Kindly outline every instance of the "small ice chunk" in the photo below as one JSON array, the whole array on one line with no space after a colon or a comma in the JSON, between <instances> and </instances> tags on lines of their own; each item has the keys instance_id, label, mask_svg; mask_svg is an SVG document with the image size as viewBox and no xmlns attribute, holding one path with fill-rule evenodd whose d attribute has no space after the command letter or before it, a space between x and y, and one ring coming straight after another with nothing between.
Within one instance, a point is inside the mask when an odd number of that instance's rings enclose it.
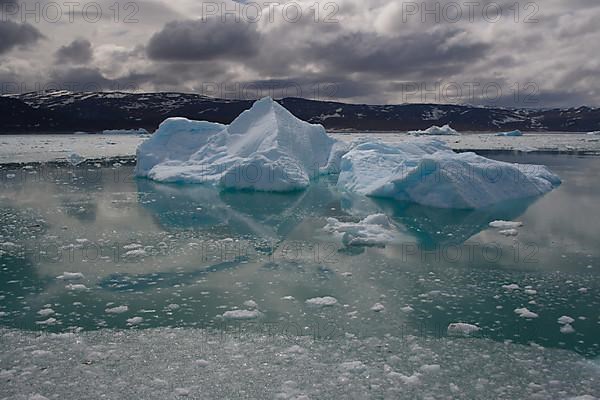
<instances>
[{"instance_id":1,"label":"small ice chunk","mask_svg":"<svg viewBox=\"0 0 600 400\"><path fill-rule=\"evenodd\" d=\"M515 229L507 229L505 230L501 230L500 229L499 234L501 234L508 237L515 236L519 235L518 234L518 231Z\"/></svg>"},{"instance_id":2,"label":"small ice chunk","mask_svg":"<svg viewBox=\"0 0 600 400\"><path fill-rule=\"evenodd\" d=\"M572 326L571 324L567 323L568 324L564 324L560 329L560 332L564 334L570 334L575 332L575 330Z\"/></svg>"},{"instance_id":3,"label":"small ice chunk","mask_svg":"<svg viewBox=\"0 0 600 400\"><path fill-rule=\"evenodd\" d=\"M493 228L506 229L513 229L524 226L523 225L523 223L518 221L512 221L496 220L489 223L489 227Z\"/></svg>"},{"instance_id":4,"label":"small ice chunk","mask_svg":"<svg viewBox=\"0 0 600 400\"><path fill-rule=\"evenodd\" d=\"M380 312L384 310L385 308L383 304L379 303L376 303L369 309L375 312Z\"/></svg>"},{"instance_id":5,"label":"small ice chunk","mask_svg":"<svg viewBox=\"0 0 600 400\"><path fill-rule=\"evenodd\" d=\"M517 290L519 289L519 285L515 283L510 284L502 285L502 287L503 289L512 291L513 290Z\"/></svg>"},{"instance_id":6,"label":"small ice chunk","mask_svg":"<svg viewBox=\"0 0 600 400\"><path fill-rule=\"evenodd\" d=\"M37 321L36 324L41 325L54 325L57 321L56 319L51 317L43 321Z\"/></svg>"},{"instance_id":7,"label":"small ice chunk","mask_svg":"<svg viewBox=\"0 0 600 400\"><path fill-rule=\"evenodd\" d=\"M343 370L348 372L359 373L363 371L367 368L365 364L363 362L359 361L348 361L340 364L340 368Z\"/></svg>"},{"instance_id":8,"label":"small ice chunk","mask_svg":"<svg viewBox=\"0 0 600 400\"><path fill-rule=\"evenodd\" d=\"M227 311L221 316L226 319L241 320L246 320L259 318L261 316L261 312L257 310L230 310L232 311Z\"/></svg>"},{"instance_id":9,"label":"small ice chunk","mask_svg":"<svg viewBox=\"0 0 600 400\"><path fill-rule=\"evenodd\" d=\"M438 364L426 364L422 366L421 366L420 370L424 372L430 372L428 373L440 371L439 370L441 369L441 366Z\"/></svg>"},{"instance_id":10,"label":"small ice chunk","mask_svg":"<svg viewBox=\"0 0 600 400\"><path fill-rule=\"evenodd\" d=\"M73 152L72 152L65 157L66 159L71 165L76 166L84 162L85 161L85 157L82 156L77 153Z\"/></svg>"},{"instance_id":11,"label":"small ice chunk","mask_svg":"<svg viewBox=\"0 0 600 400\"><path fill-rule=\"evenodd\" d=\"M347 246L370 246L383 245L397 240L397 234L392 223L385 214L373 214L356 223L348 222L341 222L335 218L327 218L327 223L323 228L324 231L332 233L341 238L343 244Z\"/></svg>"},{"instance_id":12,"label":"small ice chunk","mask_svg":"<svg viewBox=\"0 0 600 400\"><path fill-rule=\"evenodd\" d=\"M524 318L530 319L537 318L539 315L531 311L526 308L517 308L513 311L521 317Z\"/></svg>"},{"instance_id":13,"label":"small ice chunk","mask_svg":"<svg viewBox=\"0 0 600 400\"><path fill-rule=\"evenodd\" d=\"M138 316L136 316L126 320L127 324L131 326L136 325L137 325L143 322L143 318Z\"/></svg>"},{"instance_id":14,"label":"small ice chunk","mask_svg":"<svg viewBox=\"0 0 600 400\"><path fill-rule=\"evenodd\" d=\"M481 328L475 325L466 323L459 322L457 323L450 323L447 329L448 335L460 335L467 336L473 333L479 332Z\"/></svg>"},{"instance_id":15,"label":"small ice chunk","mask_svg":"<svg viewBox=\"0 0 600 400\"><path fill-rule=\"evenodd\" d=\"M414 310L415 309L410 306L407 306L400 308L400 310L406 313L413 312Z\"/></svg>"},{"instance_id":16,"label":"small ice chunk","mask_svg":"<svg viewBox=\"0 0 600 400\"><path fill-rule=\"evenodd\" d=\"M106 313L113 314L120 314L128 311L128 306L126 305L122 305L120 306L119 306L111 308L106 308L105 311Z\"/></svg>"},{"instance_id":17,"label":"small ice chunk","mask_svg":"<svg viewBox=\"0 0 600 400\"><path fill-rule=\"evenodd\" d=\"M44 308L46 309L42 309L37 312L40 316L48 316L54 314L55 312L53 309L49 308Z\"/></svg>"},{"instance_id":18,"label":"small ice chunk","mask_svg":"<svg viewBox=\"0 0 600 400\"><path fill-rule=\"evenodd\" d=\"M244 302L243 305L249 308L254 309L258 308L258 304L253 300L248 300Z\"/></svg>"},{"instance_id":19,"label":"small ice chunk","mask_svg":"<svg viewBox=\"0 0 600 400\"><path fill-rule=\"evenodd\" d=\"M206 360L202 359L199 359L195 361L195 364L200 367L205 367L209 366L210 363Z\"/></svg>"},{"instance_id":20,"label":"small ice chunk","mask_svg":"<svg viewBox=\"0 0 600 400\"><path fill-rule=\"evenodd\" d=\"M89 289L83 284L69 284L64 287L67 289L73 291L84 291Z\"/></svg>"},{"instance_id":21,"label":"small ice chunk","mask_svg":"<svg viewBox=\"0 0 600 400\"><path fill-rule=\"evenodd\" d=\"M560 324L564 325L573 323L575 321L572 317L563 315L564 316L559 317L557 321Z\"/></svg>"},{"instance_id":22,"label":"small ice chunk","mask_svg":"<svg viewBox=\"0 0 600 400\"><path fill-rule=\"evenodd\" d=\"M330 296L327 296L323 297L317 297L309 299L305 302L307 305L323 307L336 305L339 301L335 298Z\"/></svg>"},{"instance_id":23,"label":"small ice chunk","mask_svg":"<svg viewBox=\"0 0 600 400\"><path fill-rule=\"evenodd\" d=\"M83 279L84 277L84 275L80 272L63 272L63 274L58 276L57 279L68 280L74 280Z\"/></svg>"}]
</instances>

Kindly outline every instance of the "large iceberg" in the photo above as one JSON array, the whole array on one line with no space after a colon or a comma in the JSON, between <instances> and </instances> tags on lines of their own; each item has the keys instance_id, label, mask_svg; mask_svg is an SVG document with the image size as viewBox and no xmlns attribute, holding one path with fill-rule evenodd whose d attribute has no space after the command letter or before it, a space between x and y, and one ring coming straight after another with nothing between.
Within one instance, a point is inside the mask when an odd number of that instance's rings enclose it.
<instances>
[{"instance_id":1,"label":"large iceberg","mask_svg":"<svg viewBox=\"0 0 600 400\"><path fill-rule=\"evenodd\" d=\"M269 97L256 101L251 108L243 112L228 126L206 122L187 121L177 120L173 122L166 121L162 125L176 123L190 126L160 127L157 138L153 137L138 149L138 176L146 176L153 180L166 182L203 183L218 184L225 188L283 192L302 189L308 186L312 177L334 170L344 151L337 141L329 136L321 125L314 125L297 118ZM186 142L185 136L175 141L181 144L176 148L163 148L161 135L171 138L177 129L196 141ZM197 130L192 135L191 129Z\"/></svg>"},{"instance_id":2,"label":"large iceberg","mask_svg":"<svg viewBox=\"0 0 600 400\"><path fill-rule=\"evenodd\" d=\"M532 197L548 192L561 183L560 179L545 167L538 165L514 164L492 160L473 153L454 153L442 140L418 138L393 145L376 142L361 143L342 157L338 186L347 190L374 197L390 198L400 201L412 202L434 207L472 209L482 208L509 200Z\"/></svg>"}]
</instances>

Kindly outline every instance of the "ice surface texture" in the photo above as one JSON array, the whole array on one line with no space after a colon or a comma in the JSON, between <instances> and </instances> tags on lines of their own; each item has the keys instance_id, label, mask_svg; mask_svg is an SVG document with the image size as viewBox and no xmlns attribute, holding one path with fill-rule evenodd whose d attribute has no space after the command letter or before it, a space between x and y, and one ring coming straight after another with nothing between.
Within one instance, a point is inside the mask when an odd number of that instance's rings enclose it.
<instances>
[{"instance_id":1,"label":"ice surface texture","mask_svg":"<svg viewBox=\"0 0 600 400\"><path fill-rule=\"evenodd\" d=\"M342 330L334 339L321 340L306 336L257 334L250 332L233 334L196 329L132 329L124 331L100 331L57 335L1 330L3 352L0 361L1 395L13 399L172 399L179 398L202 399L400 399L542 399L595 398L600 396L597 365L572 352L499 342L478 338L419 338L411 336L374 338L347 337Z\"/></svg>"},{"instance_id":2,"label":"ice surface texture","mask_svg":"<svg viewBox=\"0 0 600 400\"><path fill-rule=\"evenodd\" d=\"M536 196L548 192L561 183L560 179L543 166L501 162L485 158L473 153L455 153L441 140L420 138L392 145L376 142L361 143L342 157L338 187L373 197L390 198L401 201L409 201L433 207L473 209L481 208L505 201Z\"/></svg>"}]
</instances>

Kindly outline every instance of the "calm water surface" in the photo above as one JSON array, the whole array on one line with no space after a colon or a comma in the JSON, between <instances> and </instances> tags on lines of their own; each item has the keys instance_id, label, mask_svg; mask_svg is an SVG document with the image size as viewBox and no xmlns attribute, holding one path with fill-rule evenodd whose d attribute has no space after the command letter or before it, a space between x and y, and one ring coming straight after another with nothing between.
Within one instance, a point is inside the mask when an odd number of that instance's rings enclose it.
<instances>
[{"instance_id":1,"label":"calm water surface","mask_svg":"<svg viewBox=\"0 0 600 400\"><path fill-rule=\"evenodd\" d=\"M442 210L348 195L337 191L334 177L323 177L306 191L290 194L220 192L205 186L166 185L133 178L133 165L84 165L77 167L50 165L0 169L0 324L9 327L56 332L110 328L137 329L161 326L213 327L219 329L272 331L297 336L317 336L330 339L351 334L361 337L390 334L445 335L449 322L465 322L480 325L482 336L497 340L571 349L592 358L600 354L600 189L597 184L600 169L600 158L557 155L528 155L494 154L493 159L546 164L565 181L559 188L542 197L477 211ZM400 241L381 247L346 247L336 238L322 229L328 217L355 222L370 214L383 212L394 220ZM517 237L505 237L487 225L495 219L523 221ZM258 305L258 318L242 322L222 318L225 311L255 309L250 299ZM304 303L308 298L334 296L339 304L320 308ZM573 318L573 333L561 333L557 319L563 315ZM522 318L513 310L524 307L537 314L538 318ZM83 274L68 280L57 278L67 272ZM380 312L370 310L378 302L386 308ZM516 283L519 288L511 291L502 286Z\"/></svg>"}]
</instances>

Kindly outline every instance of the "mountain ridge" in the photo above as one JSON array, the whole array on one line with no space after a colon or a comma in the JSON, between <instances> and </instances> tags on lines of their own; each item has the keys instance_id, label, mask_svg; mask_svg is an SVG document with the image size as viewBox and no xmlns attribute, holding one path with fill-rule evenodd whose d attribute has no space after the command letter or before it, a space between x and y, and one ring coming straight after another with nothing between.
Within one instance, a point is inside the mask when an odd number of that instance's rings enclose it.
<instances>
[{"instance_id":1,"label":"mountain ridge","mask_svg":"<svg viewBox=\"0 0 600 400\"><path fill-rule=\"evenodd\" d=\"M244 110L250 108L254 100L237 100L213 98L193 93L161 92L155 93L46 91L0 96L0 132L5 134L44 133L101 132L104 130L142 128L153 132L163 120L170 117L180 117L228 124ZM584 132L600 130L600 109L585 106L569 108L538 109L426 103L420 104L375 105L357 104L289 97L277 101L299 118L309 122L322 124L327 130L352 131L403 131L425 129L433 125L450 125L459 131L494 132L514 130L560 132Z\"/></svg>"}]
</instances>

